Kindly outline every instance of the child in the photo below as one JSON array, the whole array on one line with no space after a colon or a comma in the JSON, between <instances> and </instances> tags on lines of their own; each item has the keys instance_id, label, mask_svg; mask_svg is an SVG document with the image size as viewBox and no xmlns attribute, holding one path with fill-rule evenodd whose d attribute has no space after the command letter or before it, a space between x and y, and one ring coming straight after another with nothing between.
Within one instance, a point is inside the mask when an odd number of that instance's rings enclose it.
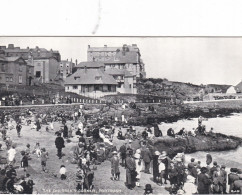
<instances>
[{"instance_id":1,"label":"child","mask_svg":"<svg viewBox=\"0 0 242 195\"><path fill-rule=\"evenodd\" d=\"M28 158L28 160L31 160L30 153L30 144L27 144L26 146L25 153Z\"/></svg>"},{"instance_id":2,"label":"child","mask_svg":"<svg viewBox=\"0 0 242 195\"><path fill-rule=\"evenodd\" d=\"M64 165L61 165L59 173L61 174L61 180L65 180L66 178L66 169Z\"/></svg>"},{"instance_id":3,"label":"child","mask_svg":"<svg viewBox=\"0 0 242 195\"><path fill-rule=\"evenodd\" d=\"M48 151L47 153L45 148L42 148L41 151L41 156L40 154L41 160L42 171L46 172L46 164L48 157Z\"/></svg>"},{"instance_id":4,"label":"child","mask_svg":"<svg viewBox=\"0 0 242 195\"><path fill-rule=\"evenodd\" d=\"M25 152L26 151L21 151L21 155L23 156L21 162L21 167L25 169L23 170L26 171L26 169L28 166L28 158Z\"/></svg>"},{"instance_id":5,"label":"child","mask_svg":"<svg viewBox=\"0 0 242 195\"><path fill-rule=\"evenodd\" d=\"M33 152L34 153L36 154L38 158L40 157L41 153L40 144L37 142Z\"/></svg>"}]
</instances>

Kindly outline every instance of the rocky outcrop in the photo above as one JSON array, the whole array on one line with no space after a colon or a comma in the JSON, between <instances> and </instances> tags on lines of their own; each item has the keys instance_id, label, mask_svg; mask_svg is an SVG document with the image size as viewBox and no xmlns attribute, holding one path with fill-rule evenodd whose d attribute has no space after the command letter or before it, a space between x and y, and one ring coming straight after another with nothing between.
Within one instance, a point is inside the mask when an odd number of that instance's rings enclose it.
<instances>
[{"instance_id":1,"label":"rocky outcrop","mask_svg":"<svg viewBox=\"0 0 242 195\"><path fill-rule=\"evenodd\" d=\"M223 134L217 133L212 133L214 134L204 135L197 135L196 137L190 136L185 137L179 136L175 137L163 136L165 137L155 138L150 142L149 142L151 147L153 150L166 151L170 156L174 156L177 153L181 152L188 153L192 153L198 151L223 151L235 149L242 144L242 139L232 136L227 136Z\"/></svg>"}]
</instances>

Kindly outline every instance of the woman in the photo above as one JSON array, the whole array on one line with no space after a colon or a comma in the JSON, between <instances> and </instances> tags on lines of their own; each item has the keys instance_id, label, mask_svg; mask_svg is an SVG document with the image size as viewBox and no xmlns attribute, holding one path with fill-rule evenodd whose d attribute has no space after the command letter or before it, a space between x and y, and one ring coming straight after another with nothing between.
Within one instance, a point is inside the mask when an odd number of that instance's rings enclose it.
<instances>
[{"instance_id":1,"label":"woman","mask_svg":"<svg viewBox=\"0 0 242 195\"><path fill-rule=\"evenodd\" d=\"M112 176L111 179L114 180L119 180L120 178L119 162L119 159L117 155L117 151L114 151L112 152L113 156L111 159L111 172Z\"/></svg>"},{"instance_id":2,"label":"woman","mask_svg":"<svg viewBox=\"0 0 242 195\"><path fill-rule=\"evenodd\" d=\"M142 164L141 155L136 151L135 155L134 156L136 168L137 175L136 178L136 186L139 187L140 185L139 181L140 181L141 176Z\"/></svg>"}]
</instances>

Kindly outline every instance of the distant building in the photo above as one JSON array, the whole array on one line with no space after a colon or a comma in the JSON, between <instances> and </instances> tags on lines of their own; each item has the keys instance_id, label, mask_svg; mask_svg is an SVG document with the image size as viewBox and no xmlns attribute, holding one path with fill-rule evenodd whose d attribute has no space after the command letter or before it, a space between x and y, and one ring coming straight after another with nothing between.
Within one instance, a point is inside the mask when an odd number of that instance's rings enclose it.
<instances>
[{"instance_id":1,"label":"distant building","mask_svg":"<svg viewBox=\"0 0 242 195\"><path fill-rule=\"evenodd\" d=\"M57 77L58 73L59 63L61 59L60 53L57 51L52 50L48 50L44 48L39 48L38 46L35 48L31 48L27 47L27 48L14 47L14 44L9 44L8 47L4 46L0 46L0 50L3 50L5 53L5 57L20 57L25 60L28 64L30 64L34 66L34 79L39 82L44 83L54 82L54 79Z\"/></svg>"},{"instance_id":2,"label":"distant building","mask_svg":"<svg viewBox=\"0 0 242 195\"><path fill-rule=\"evenodd\" d=\"M30 64L29 64L21 57L16 56L14 57L5 57L5 55L3 51L2 51L0 55L0 83L10 85L31 85L33 80L34 74L34 67Z\"/></svg>"},{"instance_id":3,"label":"distant building","mask_svg":"<svg viewBox=\"0 0 242 195\"><path fill-rule=\"evenodd\" d=\"M88 62L81 62L75 67L78 69L100 69L104 71L105 69L105 64L102 62L90 61L86 61Z\"/></svg>"},{"instance_id":4,"label":"distant building","mask_svg":"<svg viewBox=\"0 0 242 195\"><path fill-rule=\"evenodd\" d=\"M142 60L141 57L140 51L136 44L128 45L125 44L121 47L107 47L107 45L104 45L104 47L91 47L89 44L87 52L87 57L88 61L92 61L103 62L105 65L105 69L112 68L123 69L127 69L131 74L136 76L138 78L145 78L146 76L145 69L145 65Z\"/></svg>"},{"instance_id":5,"label":"distant building","mask_svg":"<svg viewBox=\"0 0 242 195\"><path fill-rule=\"evenodd\" d=\"M236 88L233 86L231 86L227 89L226 94L236 94Z\"/></svg>"},{"instance_id":6,"label":"distant building","mask_svg":"<svg viewBox=\"0 0 242 195\"><path fill-rule=\"evenodd\" d=\"M59 63L58 72L59 73L58 78L60 80L65 81L68 76L72 74L73 67L75 66L75 63L72 62L72 59L70 62L67 58L67 60L63 60ZM57 80L57 78L54 79Z\"/></svg>"},{"instance_id":7,"label":"distant building","mask_svg":"<svg viewBox=\"0 0 242 195\"><path fill-rule=\"evenodd\" d=\"M104 70L98 69L90 69L84 68L86 69L78 69L75 73L70 76L66 78L65 85L65 91L67 92L71 92L93 98L98 98L102 97L106 95L112 95L117 94L117 83L114 78L103 71Z\"/></svg>"}]
</instances>

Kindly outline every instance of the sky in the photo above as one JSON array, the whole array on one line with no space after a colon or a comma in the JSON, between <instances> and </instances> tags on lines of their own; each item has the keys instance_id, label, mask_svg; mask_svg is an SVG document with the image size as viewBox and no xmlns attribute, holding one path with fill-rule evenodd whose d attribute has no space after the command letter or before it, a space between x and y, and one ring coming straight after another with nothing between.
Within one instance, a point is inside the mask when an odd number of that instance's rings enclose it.
<instances>
[{"instance_id":1,"label":"sky","mask_svg":"<svg viewBox=\"0 0 242 195\"><path fill-rule=\"evenodd\" d=\"M87 51L88 45L95 47L102 47L105 45L118 47L124 44L137 44L140 50L141 56L145 64L145 68L147 73L147 77L152 78L166 78L172 81L189 82L195 84L222 84L237 85L242 79L242 37L169 37L0 37L0 45L7 45L12 42L17 47L25 48L28 47L32 48L38 46L42 48L57 50L59 51L63 60L68 59L78 60L78 62L85 61L87 60Z\"/></svg>"}]
</instances>

